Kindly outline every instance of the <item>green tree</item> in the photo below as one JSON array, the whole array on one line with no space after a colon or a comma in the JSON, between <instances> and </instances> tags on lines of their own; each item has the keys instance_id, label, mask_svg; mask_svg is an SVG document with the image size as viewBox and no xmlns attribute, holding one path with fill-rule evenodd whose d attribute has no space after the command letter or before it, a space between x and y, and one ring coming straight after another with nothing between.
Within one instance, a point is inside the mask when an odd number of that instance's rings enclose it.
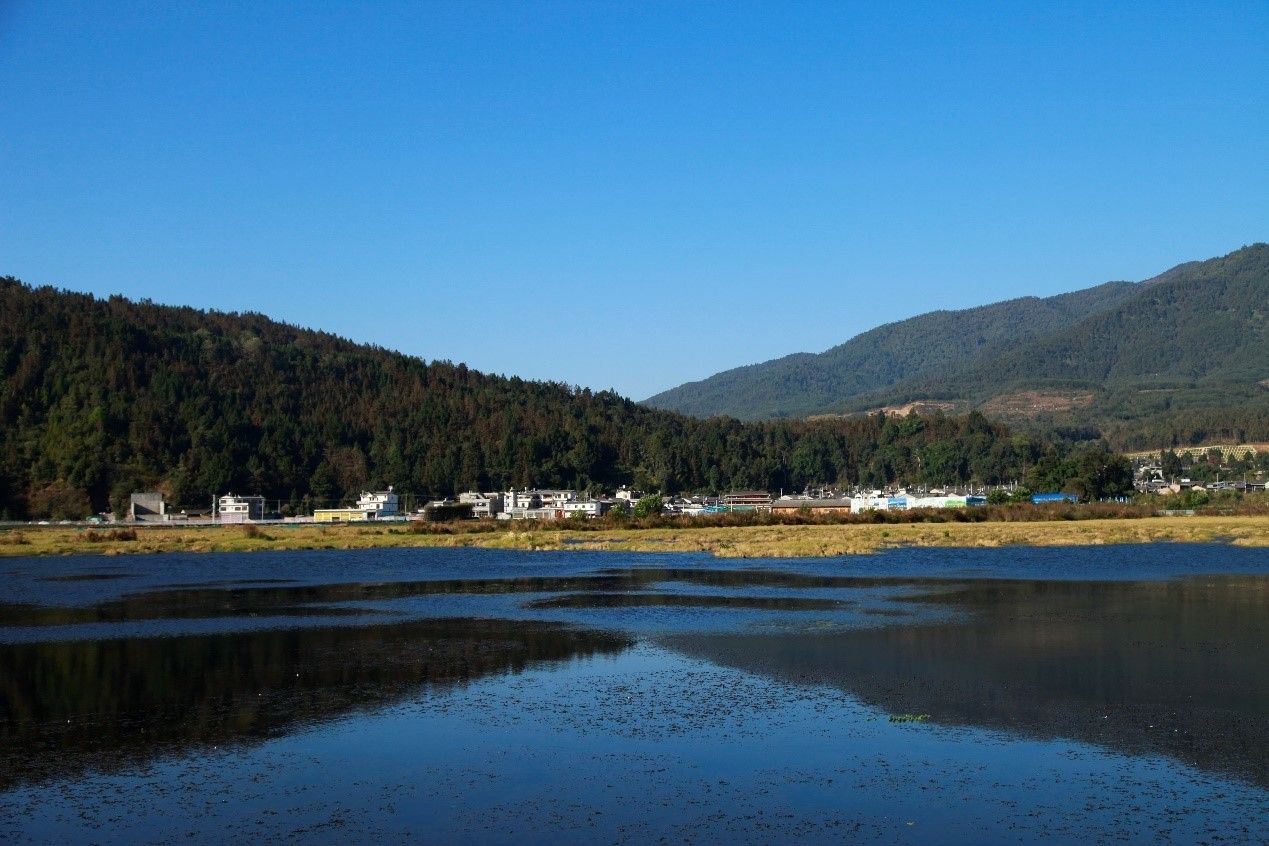
<instances>
[{"instance_id":1,"label":"green tree","mask_svg":"<svg viewBox=\"0 0 1269 846\"><path fill-rule=\"evenodd\" d=\"M658 516L663 512L664 506L663 498L659 495L654 494L650 494L639 499L636 503L634 509L634 516L638 518L650 516Z\"/></svg>"},{"instance_id":2,"label":"green tree","mask_svg":"<svg viewBox=\"0 0 1269 846\"><path fill-rule=\"evenodd\" d=\"M1164 450L1161 455L1161 474L1165 479L1170 480L1180 476L1183 471L1182 461L1175 451L1171 450Z\"/></svg>"},{"instance_id":3,"label":"green tree","mask_svg":"<svg viewBox=\"0 0 1269 846\"><path fill-rule=\"evenodd\" d=\"M1083 488L1083 498L1093 501L1106 498L1128 495L1133 490L1131 465L1127 459L1102 448L1093 448L1082 451L1074 456L1075 481Z\"/></svg>"}]
</instances>

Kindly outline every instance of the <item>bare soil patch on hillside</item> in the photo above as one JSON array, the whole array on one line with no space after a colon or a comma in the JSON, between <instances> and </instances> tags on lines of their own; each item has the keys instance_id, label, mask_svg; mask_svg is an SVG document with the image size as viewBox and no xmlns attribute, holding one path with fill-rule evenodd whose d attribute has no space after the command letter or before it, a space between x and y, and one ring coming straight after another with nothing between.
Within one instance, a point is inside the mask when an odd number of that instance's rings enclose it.
<instances>
[{"instance_id":1,"label":"bare soil patch on hillside","mask_svg":"<svg viewBox=\"0 0 1269 846\"><path fill-rule=\"evenodd\" d=\"M978 409L989 416L1004 418L1031 418L1043 413L1065 412L1088 406L1094 401L1094 394L1090 392L1056 391L1039 391L1033 390L1001 395L984 402Z\"/></svg>"}]
</instances>

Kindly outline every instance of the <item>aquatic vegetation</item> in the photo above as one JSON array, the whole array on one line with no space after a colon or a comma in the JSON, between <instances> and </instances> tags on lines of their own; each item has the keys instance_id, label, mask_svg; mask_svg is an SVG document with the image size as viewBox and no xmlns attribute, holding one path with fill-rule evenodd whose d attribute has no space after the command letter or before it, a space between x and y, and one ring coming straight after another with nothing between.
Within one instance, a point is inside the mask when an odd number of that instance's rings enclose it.
<instances>
[{"instance_id":1,"label":"aquatic vegetation","mask_svg":"<svg viewBox=\"0 0 1269 846\"><path fill-rule=\"evenodd\" d=\"M927 713L916 714L908 713L902 714L891 714L888 718L889 722L894 723L922 723L927 722L931 719L931 715Z\"/></svg>"}]
</instances>

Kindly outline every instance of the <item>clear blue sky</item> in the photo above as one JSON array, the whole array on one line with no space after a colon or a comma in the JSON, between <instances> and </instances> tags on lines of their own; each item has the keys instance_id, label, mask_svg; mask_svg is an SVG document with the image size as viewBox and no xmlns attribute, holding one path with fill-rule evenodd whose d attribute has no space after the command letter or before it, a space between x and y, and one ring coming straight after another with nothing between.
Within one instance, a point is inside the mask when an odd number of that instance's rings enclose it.
<instances>
[{"instance_id":1,"label":"clear blue sky","mask_svg":"<svg viewBox=\"0 0 1269 846\"><path fill-rule=\"evenodd\" d=\"M739 364L829 347L877 324L925 311L1070 290L1112 279L1137 279L1269 237L1269 4L797 3L293 3L75 3L0 0L0 271L39 284L229 310L251 310L426 357L464 361L477 369L616 389L635 398Z\"/></svg>"}]
</instances>

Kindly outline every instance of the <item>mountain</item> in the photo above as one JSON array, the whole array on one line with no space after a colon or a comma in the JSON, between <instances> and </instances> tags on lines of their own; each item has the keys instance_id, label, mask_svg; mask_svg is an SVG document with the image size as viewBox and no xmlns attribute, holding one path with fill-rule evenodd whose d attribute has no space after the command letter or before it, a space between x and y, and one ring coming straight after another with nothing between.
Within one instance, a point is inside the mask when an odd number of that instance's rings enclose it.
<instances>
[{"instance_id":1,"label":"mountain","mask_svg":"<svg viewBox=\"0 0 1269 846\"><path fill-rule=\"evenodd\" d=\"M978 409L992 416L1053 426L1090 425L1126 444L1140 436L1181 442L1216 431L1233 436L1269 437L1269 389L1269 245L1257 244L1209 261L1186 263L1141 283L1115 282L1046 299L1023 298L962 311L938 311L879 327L818 355L801 354L733 370L646 399L647 405L700 416L727 415L749 420L918 407L960 412Z\"/></svg>"},{"instance_id":2,"label":"mountain","mask_svg":"<svg viewBox=\"0 0 1269 846\"><path fill-rule=\"evenodd\" d=\"M354 497L363 485L391 485L416 500L472 488L488 490L517 486L612 487L623 483L654 490L798 489L817 483L947 483L1015 479L1056 451L1039 439L1011 438L1009 430L978 415L887 420L878 415L747 424L731 419L702 420L644 407L609 392L481 374L461 364L431 362L271 320L259 314L228 314L30 287L13 278L0 278L0 516L76 516L122 504L132 491L159 488L177 508L207 507L213 495L229 492L260 494L294 509Z\"/></svg>"},{"instance_id":3,"label":"mountain","mask_svg":"<svg viewBox=\"0 0 1269 846\"><path fill-rule=\"evenodd\" d=\"M645 400L645 405L698 416L726 415L746 420L807 416L833 410L846 401L921 376L938 372L949 360L1006 342L1035 337L1073 324L1081 318L1111 306L1132 295L1136 286L1127 282L1111 282L1094 288L1048 298L1026 297L961 311L938 311L875 328L820 354L798 353L775 360L726 371L699 382L688 383Z\"/></svg>"}]
</instances>

